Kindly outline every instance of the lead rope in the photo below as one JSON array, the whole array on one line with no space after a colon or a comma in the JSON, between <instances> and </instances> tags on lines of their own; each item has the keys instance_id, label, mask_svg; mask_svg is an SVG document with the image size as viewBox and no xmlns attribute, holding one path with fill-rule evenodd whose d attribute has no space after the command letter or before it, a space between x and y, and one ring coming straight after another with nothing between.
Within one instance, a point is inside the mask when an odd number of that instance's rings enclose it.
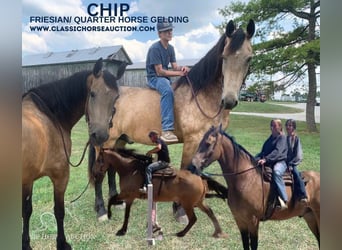
<instances>
[{"instance_id":1,"label":"lead rope","mask_svg":"<svg viewBox=\"0 0 342 250\"><path fill-rule=\"evenodd\" d=\"M64 152L68 163L70 165L73 167L79 167L82 162L84 158L86 150L90 142L89 139L87 142L83 151L82 157L81 157L80 161L76 164L71 163L67 152L64 138L62 129L60 123L55 119L54 118L54 123L55 123L59 131L62 138ZM51 116L55 118L54 114L53 113L50 108L46 105L45 101L37 94L34 92L32 92L30 93L34 95L40 99L41 103L45 105Z\"/></svg>"}]
</instances>

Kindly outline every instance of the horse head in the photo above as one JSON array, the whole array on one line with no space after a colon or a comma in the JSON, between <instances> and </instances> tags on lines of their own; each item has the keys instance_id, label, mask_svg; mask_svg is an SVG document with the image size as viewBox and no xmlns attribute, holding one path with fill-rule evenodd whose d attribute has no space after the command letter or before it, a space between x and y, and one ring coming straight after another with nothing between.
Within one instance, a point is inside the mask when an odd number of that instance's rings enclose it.
<instances>
[{"instance_id":1,"label":"horse head","mask_svg":"<svg viewBox=\"0 0 342 250\"><path fill-rule=\"evenodd\" d=\"M127 65L126 63L122 63L119 67L117 72L117 76L112 75L109 71L105 70L103 72L102 68L103 64L101 57L94 66L92 74L88 77L88 94L86 106L86 118L88 125L88 129L90 141L93 145L98 146L102 145L109 137L109 130L112 126L112 119L116 111L114 106L116 101L119 97L119 89L117 81L123 74Z\"/></svg>"},{"instance_id":2,"label":"horse head","mask_svg":"<svg viewBox=\"0 0 342 250\"><path fill-rule=\"evenodd\" d=\"M255 30L255 25L253 20L250 20L247 26L247 31L245 32L240 28L236 29L233 21L232 20L227 23L225 34L226 39L222 54L222 76L223 86L222 99L221 99L223 107L226 109L233 109L237 105L238 101L238 94L243 83L248 73L249 65L253 55L253 51L251 43L251 39L254 34Z\"/></svg>"},{"instance_id":3,"label":"horse head","mask_svg":"<svg viewBox=\"0 0 342 250\"><path fill-rule=\"evenodd\" d=\"M199 171L201 171L219 158L220 154L220 152L219 147L217 147L219 136L220 135L222 130L222 126L221 125L217 127L212 126L204 135L199 145L197 150L192 159L192 165Z\"/></svg>"}]
</instances>

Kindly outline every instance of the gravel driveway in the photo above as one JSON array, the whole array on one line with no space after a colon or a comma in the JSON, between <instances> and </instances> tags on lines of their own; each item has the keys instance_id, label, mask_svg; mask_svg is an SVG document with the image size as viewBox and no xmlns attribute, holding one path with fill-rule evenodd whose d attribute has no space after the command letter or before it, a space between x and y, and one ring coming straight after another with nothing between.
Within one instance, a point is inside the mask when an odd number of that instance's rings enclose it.
<instances>
[{"instance_id":1,"label":"gravel driveway","mask_svg":"<svg viewBox=\"0 0 342 250\"><path fill-rule=\"evenodd\" d=\"M296 113L285 114L269 113L262 113L242 112L231 112L231 114L247 115L251 115L258 116L274 118L287 119L294 119L300 121L306 121L306 103L302 103L284 104L273 103L271 104L280 105L302 109L303 111L304 112ZM315 106L315 119L316 123L320 123L320 106Z\"/></svg>"}]
</instances>

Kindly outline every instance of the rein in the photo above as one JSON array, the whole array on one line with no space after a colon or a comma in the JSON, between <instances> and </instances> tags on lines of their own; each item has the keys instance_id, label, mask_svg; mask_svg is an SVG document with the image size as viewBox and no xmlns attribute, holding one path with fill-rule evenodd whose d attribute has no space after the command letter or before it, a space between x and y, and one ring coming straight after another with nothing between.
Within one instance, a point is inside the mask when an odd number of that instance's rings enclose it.
<instances>
[{"instance_id":1,"label":"rein","mask_svg":"<svg viewBox=\"0 0 342 250\"><path fill-rule=\"evenodd\" d=\"M223 104L221 103L218 111L214 116L210 116L206 114L200 105L198 101L197 96L194 91L192 82L188 76L187 74L186 76L185 76L189 85L193 96L195 100L197 106L201 112L204 116L210 119L214 119L215 118L221 113L223 106Z\"/></svg>"},{"instance_id":2,"label":"rein","mask_svg":"<svg viewBox=\"0 0 342 250\"><path fill-rule=\"evenodd\" d=\"M230 176L239 175L247 172L256 168L257 167L253 167L248 169L247 169L240 172L234 173L227 173L217 174L206 172L203 173L213 176Z\"/></svg>"},{"instance_id":3,"label":"rein","mask_svg":"<svg viewBox=\"0 0 342 250\"><path fill-rule=\"evenodd\" d=\"M64 152L68 163L70 165L73 167L79 167L82 162L84 158L87 147L89 146L90 140L88 140L83 151L80 161L76 164L71 163L70 158L68 155L66 148L66 146L62 130L61 126L58 120L56 119L54 119L54 123L57 127L60 133L62 139ZM36 96L47 108L51 116L51 117L55 117L53 114L53 113L50 108L46 105L45 101L37 94L34 92L29 93L32 94Z\"/></svg>"}]
</instances>

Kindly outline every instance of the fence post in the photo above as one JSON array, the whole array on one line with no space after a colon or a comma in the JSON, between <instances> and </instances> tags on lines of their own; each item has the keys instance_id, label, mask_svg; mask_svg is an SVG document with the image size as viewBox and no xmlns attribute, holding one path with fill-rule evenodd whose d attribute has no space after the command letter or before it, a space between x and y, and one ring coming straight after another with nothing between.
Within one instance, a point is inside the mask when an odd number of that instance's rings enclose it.
<instances>
[{"instance_id":1,"label":"fence post","mask_svg":"<svg viewBox=\"0 0 342 250\"><path fill-rule=\"evenodd\" d=\"M147 190L148 200L148 222L147 239L148 245L155 245L155 240L153 237L153 220L152 216L153 208L153 184L148 184Z\"/></svg>"}]
</instances>

